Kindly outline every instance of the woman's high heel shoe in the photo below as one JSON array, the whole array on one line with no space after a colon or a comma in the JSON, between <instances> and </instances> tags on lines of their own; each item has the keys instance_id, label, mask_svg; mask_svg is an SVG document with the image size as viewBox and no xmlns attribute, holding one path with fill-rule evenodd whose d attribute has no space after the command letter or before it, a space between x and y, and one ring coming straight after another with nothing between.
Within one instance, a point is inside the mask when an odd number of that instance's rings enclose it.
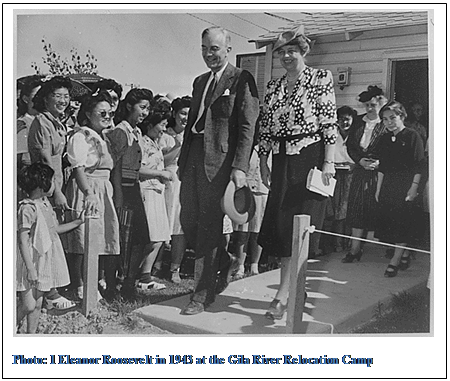
<instances>
[{"instance_id":1,"label":"woman's high heel shoe","mask_svg":"<svg viewBox=\"0 0 450 381\"><path fill-rule=\"evenodd\" d=\"M282 319L287 308L287 302L284 306L279 299L274 299L270 304L269 308L265 314L266 317L270 319L277 320L278 320Z\"/></svg>"},{"instance_id":2,"label":"woman's high heel shoe","mask_svg":"<svg viewBox=\"0 0 450 381\"><path fill-rule=\"evenodd\" d=\"M360 261L362 254L362 250L359 250L358 253L354 254L351 254L351 252L347 253L347 255L342 259L342 263L351 263L355 260Z\"/></svg>"}]
</instances>

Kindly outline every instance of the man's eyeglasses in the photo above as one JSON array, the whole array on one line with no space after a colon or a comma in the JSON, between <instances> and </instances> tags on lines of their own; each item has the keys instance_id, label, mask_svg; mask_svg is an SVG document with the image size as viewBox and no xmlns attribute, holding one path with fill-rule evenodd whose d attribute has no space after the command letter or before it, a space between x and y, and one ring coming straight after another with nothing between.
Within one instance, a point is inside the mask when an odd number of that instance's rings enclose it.
<instances>
[{"instance_id":1,"label":"man's eyeglasses","mask_svg":"<svg viewBox=\"0 0 450 381\"><path fill-rule=\"evenodd\" d=\"M57 100L70 100L70 95L66 94L52 93L51 96Z\"/></svg>"},{"instance_id":2,"label":"man's eyeglasses","mask_svg":"<svg viewBox=\"0 0 450 381\"><path fill-rule=\"evenodd\" d=\"M115 116L115 112L113 111L108 112L106 111L101 111L96 113L101 116L99 117L106 118L113 118Z\"/></svg>"}]
</instances>

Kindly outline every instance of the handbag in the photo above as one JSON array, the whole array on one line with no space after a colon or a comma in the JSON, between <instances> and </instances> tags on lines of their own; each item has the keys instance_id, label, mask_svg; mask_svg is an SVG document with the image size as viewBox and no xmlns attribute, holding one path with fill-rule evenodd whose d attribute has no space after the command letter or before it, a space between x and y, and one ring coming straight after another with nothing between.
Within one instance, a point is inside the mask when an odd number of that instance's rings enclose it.
<instances>
[{"instance_id":1,"label":"handbag","mask_svg":"<svg viewBox=\"0 0 450 381\"><path fill-rule=\"evenodd\" d=\"M322 180L322 171L315 167L310 170L308 174L306 187L308 190L326 197L333 196L336 183L336 179L332 178L329 181L329 185L325 185Z\"/></svg>"}]
</instances>

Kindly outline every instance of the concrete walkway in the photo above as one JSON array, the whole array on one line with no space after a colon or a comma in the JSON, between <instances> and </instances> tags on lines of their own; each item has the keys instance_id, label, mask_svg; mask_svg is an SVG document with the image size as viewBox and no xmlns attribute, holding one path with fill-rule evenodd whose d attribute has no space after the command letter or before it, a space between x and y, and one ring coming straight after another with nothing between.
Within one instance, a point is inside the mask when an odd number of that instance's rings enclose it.
<instances>
[{"instance_id":1,"label":"concrete walkway","mask_svg":"<svg viewBox=\"0 0 450 381\"><path fill-rule=\"evenodd\" d=\"M350 264L341 264L342 254L332 254L308 261L307 282L306 287L308 295L303 315L304 326L302 332L308 334L347 333L353 328L371 319L379 302L386 306L393 295L402 291L412 292L426 285L430 269L430 255L417 253L408 270L402 271L395 278L385 278L383 275L389 261L384 256L384 248L373 245L365 245L365 251L361 261ZM224 293L218 296L215 303L203 313L192 316L180 315L180 311L189 301L189 295L139 309L134 312L155 326L177 334L213 334L226 335L230 334L259 335L285 335L286 320L273 321L265 318L264 314L275 294L279 279L279 269L255 276L232 282Z\"/></svg>"}]
</instances>

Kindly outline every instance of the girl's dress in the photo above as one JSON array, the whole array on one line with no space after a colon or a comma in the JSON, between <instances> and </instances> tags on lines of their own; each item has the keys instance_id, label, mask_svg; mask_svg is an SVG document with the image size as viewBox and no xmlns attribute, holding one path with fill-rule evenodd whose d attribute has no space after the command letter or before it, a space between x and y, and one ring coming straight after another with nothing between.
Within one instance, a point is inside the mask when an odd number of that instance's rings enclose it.
<instances>
[{"instance_id":1,"label":"girl's dress","mask_svg":"<svg viewBox=\"0 0 450 381\"><path fill-rule=\"evenodd\" d=\"M422 173L424 160L424 152L421 137L415 130L405 128L395 136L391 132L384 135L381 140L380 161L379 171L384 175L379 197L379 219L378 227L375 231L375 236L384 242L405 243L410 243L418 234L420 218L420 210L416 202L405 201L406 195L412 184L415 174Z\"/></svg>"},{"instance_id":2,"label":"girl's dress","mask_svg":"<svg viewBox=\"0 0 450 381\"><path fill-rule=\"evenodd\" d=\"M141 193L146 215L149 231L150 241L155 242L167 241L170 240L170 231L164 195L165 185L157 178L151 178L144 180L140 180L140 185ZM162 151L157 142L146 136L142 136L142 143L143 152L142 159L142 167L160 171L164 170L164 160Z\"/></svg>"},{"instance_id":3,"label":"girl's dress","mask_svg":"<svg viewBox=\"0 0 450 381\"><path fill-rule=\"evenodd\" d=\"M21 201L19 205L18 218L18 230L25 229L30 229L30 239L28 244L33 263L36 269L38 278L37 289L44 292L56 287L67 286L70 282L69 274L62 244L56 229L58 225L57 219L52 207L48 199L44 198L32 200L27 198ZM16 276L17 291L24 291L31 288L28 278L28 272L18 246L17 251Z\"/></svg>"},{"instance_id":4,"label":"girl's dress","mask_svg":"<svg viewBox=\"0 0 450 381\"><path fill-rule=\"evenodd\" d=\"M91 236L95 238L95 244L98 255L113 255L120 254L119 229L119 224L112 197L113 189L110 179L110 173L113 167L113 161L108 144L97 132L87 127L77 127L69 140L67 150L67 156L72 168L83 167L90 188L98 199L98 218L90 219ZM76 219L84 207L85 196L78 186L76 178L72 175L67 186L66 195L70 208L75 209L68 212L70 221ZM78 254L85 254L85 224L68 233L68 252Z\"/></svg>"},{"instance_id":5,"label":"girl's dress","mask_svg":"<svg viewBox=\"0 0 450 381\"><path fill-rule=\"evenodd\" d=\"M173 181L167 182L165 186L165 195L166 205L169 222L170 231L172 235L182 235L183 232L180 221L180 213L181 209L180 198L180 188L181 182L178 177L177 173L178 169L178 156L176 156L171 163L165 163L165 169L173 173ZM171 128L168 128L165 134L161 138L158 143L163 151L169 151L177 144L181 145L183 142L184 131L178 134Z\"/></svg>"}]
</instances>

